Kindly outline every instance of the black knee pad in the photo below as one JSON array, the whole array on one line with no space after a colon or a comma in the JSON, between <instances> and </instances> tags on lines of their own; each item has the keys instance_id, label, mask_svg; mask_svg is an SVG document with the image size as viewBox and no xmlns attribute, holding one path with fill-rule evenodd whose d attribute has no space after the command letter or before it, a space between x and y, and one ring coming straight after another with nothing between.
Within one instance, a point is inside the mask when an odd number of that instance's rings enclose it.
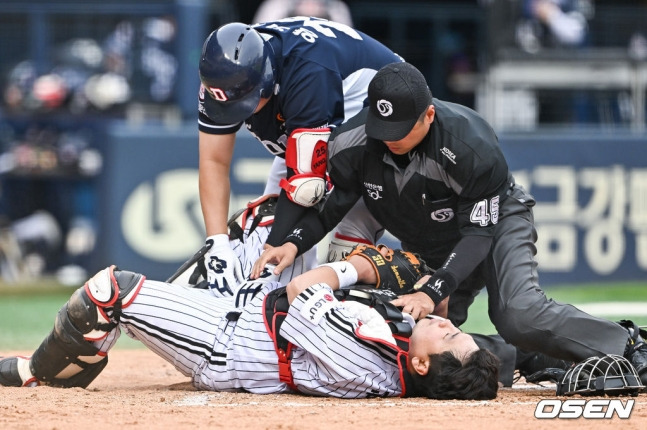
<instances>
[{"instance_id":1,"label":"black knee pad","mask_svg":"<svg viewBox=\"0 0 647 430\"><path fill-rule=\"evenodd\" d=\"M136 296L145 278L140 274L131 272L114 270L113 266L100 272L83 286L74 292L67 303L60 309L57 315L54 328L31 357L30 369L35 377L46 384L65 387L86 387L94 380L107 364L107 355L99 355L99 349L91 343L104 337L117 326L119 316L122 308L128 306Z\"/></svg>"},{"instance_id":2,"label":"black knee pad","mask_svg":"<svg viewBox=\"0 0 647 430\"><path fill-rule=\"evenodd\" d=\"M145 278L142 274L128 271L114 269L114 277L119 287L118 299L112 308L115 314L114 318L118 321L121 309L130 305L138 293Z\"/></svg>"},{"instance_id":3,"label":"black knee pad","mask_svg":"<svg viewBox=\"0 0 647 430\"><path fill-rule=\"evenodd\" d=\"M66 387L87 387L107 363L107 356L98 356L99 349L85 339L83 331L79 330L76 324L85 326L84 330L88 332L94 328L93 324L84 324L77 314L75 325L70 315L70 308L75 309L78 315L80 307L77 303L70 304L74 298L82 297L86 292L79 293L80 288L72 297L59 311L57 315L54 328L31 357L30 364L30 370L37 379L47 384ZM96 307L92 303L88 308L87 314L96 314ZM92 375L91 379L85 378L84 375Z\"/></svg>"}]
</instances>

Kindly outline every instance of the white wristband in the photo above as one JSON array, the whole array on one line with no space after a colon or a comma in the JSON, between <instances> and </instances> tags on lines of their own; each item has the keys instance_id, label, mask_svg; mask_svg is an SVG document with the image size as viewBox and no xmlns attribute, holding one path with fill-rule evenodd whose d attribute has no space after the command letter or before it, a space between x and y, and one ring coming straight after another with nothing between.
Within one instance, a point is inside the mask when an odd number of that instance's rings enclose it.
<instances>
[{"instance_id":1,"label":"white wristband","mask_svg":"<svg viewBox=\"0 0 647 430\"><path fill-rule=\"evenodd\" d=\"M358 273L354 266L347 261L336 261L338 262L327 263L320 265L325 266L332 268L335 272L339 280L340 288L344 288L353 285L357 282L358 277Z\"/></svg>"}]
</instances>

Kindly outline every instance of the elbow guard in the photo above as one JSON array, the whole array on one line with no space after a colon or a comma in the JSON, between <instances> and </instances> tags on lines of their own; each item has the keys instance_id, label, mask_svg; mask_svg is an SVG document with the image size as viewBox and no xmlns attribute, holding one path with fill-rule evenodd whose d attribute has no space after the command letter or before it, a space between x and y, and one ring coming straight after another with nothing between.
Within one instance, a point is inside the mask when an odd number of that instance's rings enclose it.
<instances>
[{"instance_id":1,"label":"elbow guard","mask_svg":"<svg viewBox=\"0 0 647 430\"><path fill-rule=\"evenodd\" d=\"M280 184L291 201L305 207L311 207L321 201L326 192L327 144L331 132L330 128L321 128L317 129L297 129L289 136L285 155L286 159L286 166L294 171L294 175L287 179L281 179Z\"/></svg>"}]
</instances>

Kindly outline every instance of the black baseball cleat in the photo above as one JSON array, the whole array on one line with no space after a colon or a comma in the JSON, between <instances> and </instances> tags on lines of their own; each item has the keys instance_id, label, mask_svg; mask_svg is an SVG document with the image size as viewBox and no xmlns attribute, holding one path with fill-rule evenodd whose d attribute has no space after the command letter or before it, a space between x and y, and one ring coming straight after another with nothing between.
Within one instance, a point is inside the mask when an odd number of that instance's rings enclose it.
<instances>
[{"instance_id":1,"label":"black baseball cleat","mask_svg":"<svg viewBox=\"0 0 647 430\"><path fill-rule=\"evenodd\" d=\"M554 358L541 353L534 352L530 353L526 353L519 350L517 352L517 359L516 366L521 376L525 378L538 372L550 369L555 369L564 371L573 365L573 362Z\"/></svg>"},{"instance_id":2,"label":"black baseball cleat","mask_svg":"<svg viewBox=\"0 0 647 430\"><path fill-rule=\"evenodd\" d=\"M6 358L0 357L0 386L13 387L34 387L40 385L40 383L36 378L31 375L31 371L29 368L29 358L20 356L21 357L8 357ZM21 374L21 368L22 370L22 377Z\"/></svg>"},{"instance_id":3,"label":"black baseball cleat","mask_svg":"<svg viewBox=\"0 0 647 430\"><path fill-rule=\"evenodd\" d=\"M628 340L624 355L631 363L640 377L642 384L647 387L647 344L645 341L645 337L647 337L647 331L640 329L634 322L627 320L623 320L618 323L628 331L630 336Z\"/></svg>"},{"instance_id":4,"label":"black baseball cleat","mask_svg":"<svg viewBox=\"0 0 647 430\"><path fill-rule=\"evenodd\" d=\"M8 357L0 360L0 385L10 387L21 387L23 383L18 371L18 361L17 357Z\"/></svg>"}]
</instances>

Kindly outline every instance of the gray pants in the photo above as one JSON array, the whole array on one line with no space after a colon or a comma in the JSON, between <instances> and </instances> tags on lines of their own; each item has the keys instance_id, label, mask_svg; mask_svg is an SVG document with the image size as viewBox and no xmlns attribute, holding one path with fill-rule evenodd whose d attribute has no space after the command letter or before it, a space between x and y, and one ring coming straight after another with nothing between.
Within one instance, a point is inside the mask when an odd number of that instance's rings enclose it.
<instances>
[{"instance_id":1,"label":"gray pants","mask_svg":"<svg viewBox=\"0 0 647 430\"><path fill-rule=\"evenodd\" d=\"M578 362L592 356L610 354L623 355L628 339L628 332L616 323L592 316L571 305L560 303L548 298L540 287L538 279L535 242L537 237L532 210L534 198L517 185L503 204L491 251L486 258L460 286L450 299L449 316L455 324L461 325L467 317L467 309L484 285L488 290L488 314L497 331L506 342L527 351L537 351L556 358Z\"/></svg>"}]
</instances>

